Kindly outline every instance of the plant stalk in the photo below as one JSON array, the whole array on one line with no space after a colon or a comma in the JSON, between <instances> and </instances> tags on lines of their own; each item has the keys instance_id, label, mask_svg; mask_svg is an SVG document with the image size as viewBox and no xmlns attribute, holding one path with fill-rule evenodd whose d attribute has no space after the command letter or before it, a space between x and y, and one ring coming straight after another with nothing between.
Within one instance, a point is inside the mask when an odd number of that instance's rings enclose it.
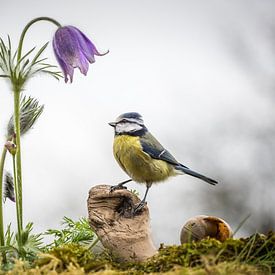
<instances>
[{"instance_id":1,"label":"plant stalk","mask_svg":"<svg viewBox=\"0 0 275 275\"><path fill-rule=\"evenodd\" d=\"M15 194L16 210L17 224L18 232L17 236L18 248L19 253L21 252L22 248L22 232L23 230L22 225L22 221L20 215L20 206L18 201L20 196L19 191L17 178L16 163L16 158L17 157L13 156L13 165L14 183Z\"/></svg>"},{"instance_id":2,"label":"plant stalk","mask_svg":"<svg viewBox=\"0 0 275 275\"><path fill-rule=\"evenodd\" d=\"M15 135L16 153L13 157L14 180L15 191L16 197L16 205L18 233L18 243L19 251L21 250L22 242L23 220L22 194L22 181L21 158L21 154L20 131L20 90L18 89L14 89L14 125Z\"/></svg>"},{"instance_id":3,"label":"plant stalk","mask_svg":"<svg viewBox=\"0 0 275 275\"><path fill-rule=\"evenodd\" d=\"M21 34L18 47L17 62L21 59L21 57L23 45L24 38L27 31L33 24L39 21L48 21L54 24L58 27L61 27L61 24L57 21L49 17L38 17L32 20L26 25Z\"/></svg>"},{"instance_id":4,"label":"plant stalk","mask_svg":"<svg viewBox=\"0 0 275 275\"><path fill-rule=\"evenodd\" d=\"M5 246L4 225L3 216L3 182L4 166L7 150L4 146L3 149L0 162L0 244L1 246ZM3 262L6 263L6 255L4 251L2 254Z\"/></svg>"},{"instance_id":5,"label":"plant stalk","mask_svg":"<svg viewBox=\"0 0 275 275\"><path fill-rule=\"evenodd\" d=\"M23 215L22 192L22 179L21 158L21 154L20 131L20 93L22 90L22 84L18 82L13 83L14 107L14 127L15 135L16 153L13 158L14 180L16 199L16 205L18 233L18 242L19 254L22 250L22 243L23 221ZM19 62L21 58L24 38L29 28L35 23L39 21L49 21L59 27L61 27L60 23L53 19L48 17L39 17L32 20L26 25L21 34L18 47L17 62ZM20 67L18 63L18 68L20 71Z\"/></svg>"}]
</instances>

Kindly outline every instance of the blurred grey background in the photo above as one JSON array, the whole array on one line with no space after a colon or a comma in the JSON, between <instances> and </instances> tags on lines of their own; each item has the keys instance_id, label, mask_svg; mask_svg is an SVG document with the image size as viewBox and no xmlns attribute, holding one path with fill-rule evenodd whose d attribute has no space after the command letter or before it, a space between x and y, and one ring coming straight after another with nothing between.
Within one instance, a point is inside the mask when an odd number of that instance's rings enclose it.
<instances>
[{"instance_id":1,"label":"blurred grey background","mask_svg":"<svg viewBox=\"0 0 275 275\"><path fill-rule=\"evenodd\" d=\"M151 188L148 199L151 216L151 225L155 243L178 244L180 229L187 219L198 214L215 215L225 219L235 230L247 215L252 214L237 235L242 236L258 231L264 232L275 227L274 203L275 197L274 176L275 126L275 2L271 0L166 1L162 0L117 1L95 0L70 1L0 0L0 36L4 38L9 33L15 48L24 25L37 16L50 16L65 25L74 25L84 32L95 44L102 53L109 49L110 53L103 57L98 57L95 64L91 65L86 78L75 70L74 83L68 84L42 75L34 78L27 84L24 93L37 98L46 109L33 129L22 141L24 219L35 223L35 232L58 227L64 215L76 219L87 215L86 202L89 189L98 183L115 184L128 178L114 160L112 153L113 131L107 123L122 113L134 110L142 114L148 128L173 155L183 164L221 182L216 188L186 175L172 179ZM46 22L40 22L33 26L27 34L24 46L25 52L36 45L41 46L47 41L51 41L56 27ZM5 127L13 109L13 100L9 85L0 79L0 142L4 142ZM15 224L15 205L9 201L5 205L5 222ZM131 183L127 187L138 190L142 197L146 187ZM51 45L45 52L51 63L56 64ZM11 160L7 159L7 169L11 168Z\"/></svg>"}]
</instances>

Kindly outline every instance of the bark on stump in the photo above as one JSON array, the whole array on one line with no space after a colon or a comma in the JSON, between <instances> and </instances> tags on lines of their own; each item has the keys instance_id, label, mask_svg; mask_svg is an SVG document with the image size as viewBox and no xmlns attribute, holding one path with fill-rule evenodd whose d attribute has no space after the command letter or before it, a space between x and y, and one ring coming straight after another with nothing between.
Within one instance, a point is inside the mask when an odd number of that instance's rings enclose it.
<instances>
[{"instance_id":1,"label":"bark on stump","mask_svg":"<svg viewBox=\"0 0 275 275\"><path fill-rule=\"evenodd\" d=\"M104 247L108 249L116 256L119 261L143 261L157 253L157 251L152 241L150 232L149 217L149 211L146 205L139 214L132 215L133 206L139 203L140 199L131 192L126 189L121 189L110 192L111 185L97 185L89 190L88 206L89 220L91 226L101 241Z\"/></svg>"}]
</instances>

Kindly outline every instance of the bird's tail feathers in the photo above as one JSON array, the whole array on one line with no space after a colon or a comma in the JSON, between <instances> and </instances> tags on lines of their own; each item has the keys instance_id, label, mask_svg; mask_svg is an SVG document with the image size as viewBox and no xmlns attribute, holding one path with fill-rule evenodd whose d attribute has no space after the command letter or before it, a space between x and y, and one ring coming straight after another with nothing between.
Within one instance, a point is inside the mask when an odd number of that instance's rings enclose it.
<instances>
[{"instance_id":1,"label":"bird's tail feathers","mask_svg":"<svg viewBox=\"0 0 275 275\"><path fill-rule=\"evenodd\" d=\"M200 179L212 185L214 185L218 184L218 182L212 179L198 173L182 165L178 165L174 167L176 168L175 169L180 171L184 173Z\"/></svg>"}]
</instances>

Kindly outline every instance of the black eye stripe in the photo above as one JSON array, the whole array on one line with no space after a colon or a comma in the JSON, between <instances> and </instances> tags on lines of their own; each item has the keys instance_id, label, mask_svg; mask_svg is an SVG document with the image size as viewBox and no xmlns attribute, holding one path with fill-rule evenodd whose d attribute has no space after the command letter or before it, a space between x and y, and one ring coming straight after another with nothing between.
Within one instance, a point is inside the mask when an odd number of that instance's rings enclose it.
<instances>
[{"instance_id":1,"label":"black eye stripe","mask_svg":"<svg viewBox=\"0 0 275 275\"><path fill-rule=\"evenodd\" d=\"M138 121L134 119L130 119L124 118L120 120L116 123L118 124L122 123L120 124L129 123L136 124L141 126L145 126L144 125L142 121Z\"/></svg>"},{"instance_id":2,"label":"black eye stripe","mask_svg":"<svg viewBox=\"0 0 275 275\"><path fill-rule=\"evenodd\" d=\"M135 122L127 120L128 119L123 119L118 122L119 123L135 123Z\"/></svg>"}]
</instances>

